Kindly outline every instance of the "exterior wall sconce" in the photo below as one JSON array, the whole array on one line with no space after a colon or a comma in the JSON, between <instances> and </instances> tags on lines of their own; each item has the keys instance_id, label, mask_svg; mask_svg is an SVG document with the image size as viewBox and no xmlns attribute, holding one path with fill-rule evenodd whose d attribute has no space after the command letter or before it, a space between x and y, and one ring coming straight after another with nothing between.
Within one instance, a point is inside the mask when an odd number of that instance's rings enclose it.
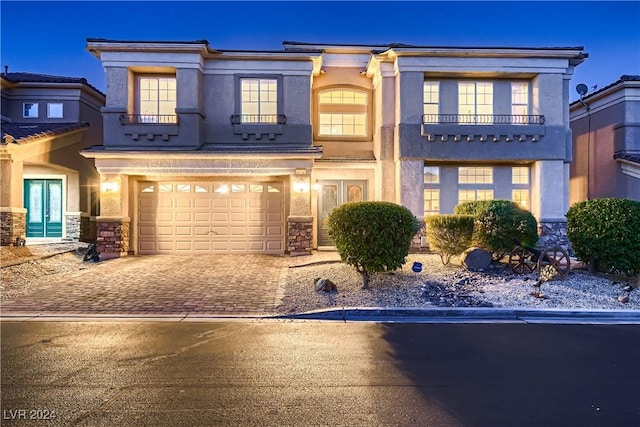
<instances>
[{"instance_id":1,"label":"exterior wall sconce","mask_svg":"<svg viewBox=\"0 0 640 427\"><path fill-rule=\"evenodd\" d=\"M316 179L312 186L313 190L315 191L319 191L321 187L321 185L317 179Z\"/></svg>"},{"instance_id":2,"label":"exterior wall sconce","mask_svg":"<svg viewBox=\"0 0 640 427\"><path fill-rule=\"evenodd\" d=\"M101 183L101 191L104 192L108 193L117 192L119 189L119 183L115 180L106 180Z\"/></svg>"},{"instance_id":3,"label":"exterior wall sconce","mask_svg":"<svg viewBox=\"0 0 640 427\"><path fill-rule=\"evenodd\" d=\"M302 193L309 192L309 183L305 180L299 180L294 183L294 191Z\"/></svg>"}]
</instances>

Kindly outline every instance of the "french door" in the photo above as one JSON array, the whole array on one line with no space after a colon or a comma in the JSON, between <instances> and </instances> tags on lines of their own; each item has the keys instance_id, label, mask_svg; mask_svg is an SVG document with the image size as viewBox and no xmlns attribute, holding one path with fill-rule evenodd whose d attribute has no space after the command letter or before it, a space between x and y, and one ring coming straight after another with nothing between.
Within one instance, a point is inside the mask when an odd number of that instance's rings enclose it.
<instances>
[{"instance_id":1,"label":"french door","mask_svg":"<svg viewBox=\"0 0 640 427\"><path fill-rule=\"evenodd\" d=\"M63 203L62 179L24 179L24 206L27 210L26 227L26 237L31 238L53 238L62 237L62 226L63 214L62 207Z\"/></svg>"},{"instance_id":2,"label":"french door","mask_svg":"<svg viewBox=\"0 0 640 427\"><path fill-rule=\"evenodd\" d=\"M361 180L329 180L318 182L321 186L319 191L318 208L319 227L318 228L318 246L333 246L334 244L329 235L326 220L331 212L337 207L345 203L352 202L367 201L367 181Z\"/></svg>"}]
</instances>

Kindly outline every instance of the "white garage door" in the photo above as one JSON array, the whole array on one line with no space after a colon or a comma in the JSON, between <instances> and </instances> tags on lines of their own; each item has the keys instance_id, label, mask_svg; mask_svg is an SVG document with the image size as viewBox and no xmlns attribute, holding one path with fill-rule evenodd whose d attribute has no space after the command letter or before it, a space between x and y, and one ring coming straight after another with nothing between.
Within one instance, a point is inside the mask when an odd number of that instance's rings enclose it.
<instances>
[{"instance_id":1,"label":"white garage door","mask_svg":"<svg viewBox=\"0 0 640 427\"><path fill-rule=\"evenodd\" d=\"M208 253L250 252L259 253L276 253L280 254L284 252L284 195L282 182L140 182L138 236L140 254L165 253L183 253L187 254Z\"/></svg>"}]
</instances>

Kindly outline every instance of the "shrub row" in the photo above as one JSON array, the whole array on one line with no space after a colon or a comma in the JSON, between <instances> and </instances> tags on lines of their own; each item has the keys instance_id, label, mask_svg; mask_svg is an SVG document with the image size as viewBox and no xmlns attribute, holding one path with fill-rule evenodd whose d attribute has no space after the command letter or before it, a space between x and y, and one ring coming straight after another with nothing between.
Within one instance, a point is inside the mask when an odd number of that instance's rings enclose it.
<instances>
[{"instance_id":1,"label":"shrub row","mask_svg":"<svg viewBox=\"0 0 640 427\"><path fill-rule=\"evenodd\" d=\"M427 225L427 240L432 251L440 254L443 263L448 263L452 255L458 255L470 246L474 245L492 252L494 259L500 259L514 247L514 240L520 241L527 245L534 246L538 240L536 219L531 213L513 202L505 200L485 200L465 202L457 205L454 211L455 215L437 215L426 217L425 221Z\"/></svg>"}]
</instances>

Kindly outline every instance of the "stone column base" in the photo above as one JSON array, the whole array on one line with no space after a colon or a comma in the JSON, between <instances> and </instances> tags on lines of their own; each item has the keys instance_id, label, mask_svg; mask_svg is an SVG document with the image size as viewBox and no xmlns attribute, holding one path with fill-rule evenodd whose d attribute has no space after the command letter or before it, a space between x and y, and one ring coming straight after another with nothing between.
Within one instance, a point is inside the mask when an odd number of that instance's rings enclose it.
<instances>
[{"instance_id":1,"label":"stone column base","mask_svg":"<svg viewBox=\"0 0 640 427\"><path fill-rule=\"evenodd\" d=\"M312 250L313 218L312 216L290 216L288 219L288 250L291 256L310 255Z\"/></svg>"},{"instance_id":2,"label":"stone column base","mask_svg":"<svg viewBox=\"0 0 640 427\"><path fill-rule=\"evenodd\" d=\"M11 246L15 244L17 239L24 239L26 236L26 209L22 208L0 208L0 246Z\"/></svg>"},{"instance_id":3,"label":"stone column base","mask_svg":"<svg viewBox=\"0 0 640 427\"><path fill-rule=\"evenodd\" d=\"M105 260L125 256L128 254L130 242L130 218L110 218L98 217L96 221L97 225L97 249L100 255L100 260Z\"/></svg>"},{"instance_id":4,"label":"stone column base","mask_svg":"<svg viewBox=\"0 0 640 427\"><path fill-rule=\"evenodd\" d=\"M538 245L544 247L551 247L558 246L567 251L571 255L573 255L571 244L567 236L567 222L565 221L542 220L538 222L538 230L539 238Z\"/></svg>"}]
</instances>

